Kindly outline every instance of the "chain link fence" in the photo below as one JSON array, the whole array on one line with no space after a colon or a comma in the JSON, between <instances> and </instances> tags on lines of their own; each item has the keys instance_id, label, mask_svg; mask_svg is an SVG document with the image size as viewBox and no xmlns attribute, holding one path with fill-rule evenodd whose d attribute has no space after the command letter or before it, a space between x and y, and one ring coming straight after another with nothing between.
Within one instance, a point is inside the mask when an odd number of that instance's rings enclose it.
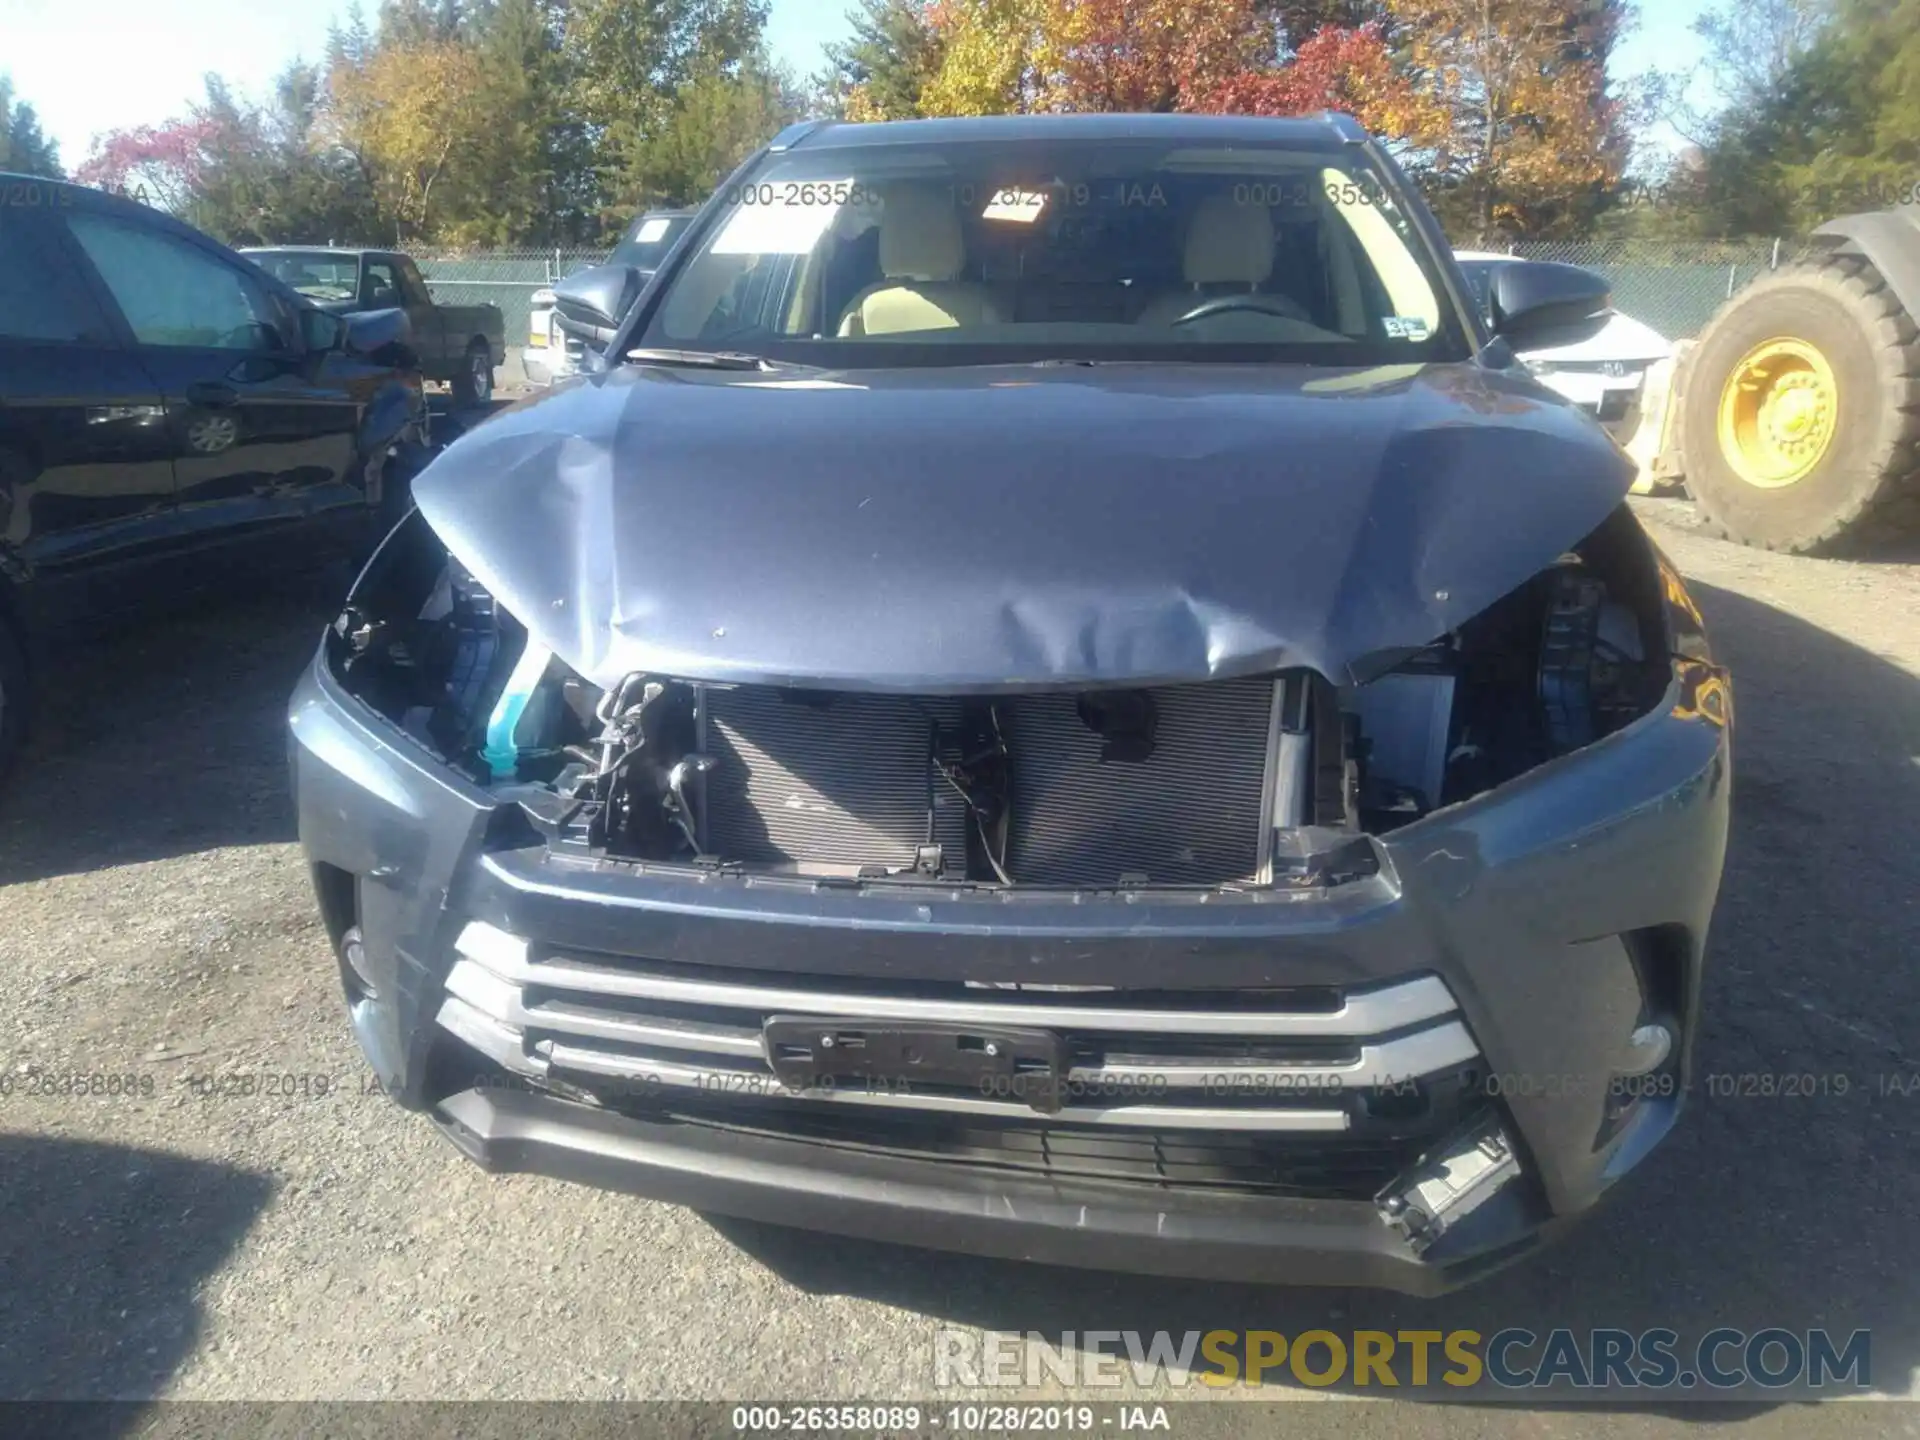
<instances>
[{"instance_id":1,"label":"chain link fence","mask_svg":"<svg viewBox=\"0 0 1920 1440\"><path fill-rule=\"evenodd\" d=\"M1695 335L1721 303L1758 275L1798 257L1804 246L1791 240L1757 239L1731 242L1574 241L1526 241L1509 247L1515 256L1576 264L1604 275L1613 286L1615 307L1675 340ZM503 311L509 345L524 344L529 328L529 301L536 291L585 266L603 262L606 250L553 249L549 250L494 250L455 255L416 256L437 300L448 304L495 303Z\"/></svg>"},{"instance_id":2,"label":"chain link fence","mask_svg":"<svg viewBox=\"0 0 1920 1440\"><path fill-rule=\"evenodd\" d=\"M414 254L436 302L452 305L491 303L502 309L507 343L511 346L525 345L529 331L530 300L535 292L584 267L604 262L608 250L550 249L546 250L488 250L456 255Z\"/></svg>"},{"instance_id":3,"label":"chain link fence","mask_svg":"<svg viewBox=\"0 0 1920 1440\"><path fill-rule=\"evenodd\" d=\"M1675 340L1695 336L1721 304L1758 276L1800 257L1804 243L1770 238L1724 242L1576 241L1536 241L1516 243L1509 250L1521 258L1556 261L1577 265L1603 275L1611 283L1615 308Z\"/></svg>"}]
</instances>

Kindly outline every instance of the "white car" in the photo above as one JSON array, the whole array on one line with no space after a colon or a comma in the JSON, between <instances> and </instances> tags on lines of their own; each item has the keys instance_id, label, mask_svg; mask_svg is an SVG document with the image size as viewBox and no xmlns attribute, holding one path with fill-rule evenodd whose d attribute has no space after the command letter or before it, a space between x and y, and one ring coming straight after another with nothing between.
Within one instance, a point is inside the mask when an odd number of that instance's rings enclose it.
<instances>
[{"instance_id":1,"label":"white car","mask_svg":"<svg viewBox=\"0 0 1920 1440\"><path fill-rule=\"evenodd\" d=\"M528 343L524 363L529 382L547 386L573 373L578 365L578 339L570 342L555 322L555 291L547 286L531 295ZM604 263L632 265L649 279L695 216L693 210L654 210L640 215Z\"/></svg>"},{"instance_id":2,"label":"white car","mask_svg":"<svg viewBox=\"0 0 1920 1440\"><path fill-rule=\"evenodd\" d=\"M1592 412L1618 440L1627 441L1637 429L1648 368L1672 356L1672 343L1648 325L1616 312L1598 333L1580 344L1522 351L1519 358L1549 387ZM1501 265L1526 262L1521 257L1489 252L1454 252L1484 314L1488 308L1492 276Z\"/></svg>"}]
</instances>

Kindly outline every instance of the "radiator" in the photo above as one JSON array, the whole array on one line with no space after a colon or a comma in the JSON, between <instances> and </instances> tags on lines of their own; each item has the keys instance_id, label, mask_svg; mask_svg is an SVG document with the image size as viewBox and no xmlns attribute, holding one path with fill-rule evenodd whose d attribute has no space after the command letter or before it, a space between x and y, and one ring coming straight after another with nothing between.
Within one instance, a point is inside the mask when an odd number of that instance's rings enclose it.
<instances>
[{"instance_id":1,"label":"radiator","mask_svg":"<svg viewBox=\"0 0 1920 1440\"><path fill-rule=\"evenodd\" d=\"M707 752L718 762L706 779L707 849L724 858L752 864L798 865L852 873L865 866L912 869L918 846L940 844L949 869L964 876L969 815L964 801L933 768L935 730L953 733L962 716L956 699L781 692L764 686L706 690Z\"/></svg>"},{"instance_id":2,"label":"radiator","mask_svg":"<svg viewBox=\"0 0 1920 1440\"><path fill-rule=\"evenodd\" d=\"M1210 884L1253 876L1258 866L1263 781L1274 684L1270 676L1149 691L1157 716L1152 754L1142 761L1102 763L1103 740L1082 722L1074 695L1021 696L1001 712L1015 766L1009 872L1017 882L1056 885L1109 883L1128 876L1169 884Z\"/></svg>"},{"instance_id":3,"label":"radiator","mask_svg":"<svg viewBox=\"0 0 1920 1440\"><path fill-rule=\"evenodd\" d=\"M993 701L1011 757L1012 786L1007 868L1014 883L1061 886L1110 884L1123 880L1168 884L1210 884L1251 877L1257 869L1274 682L1270 676L1146 691L1153 718L1151 743L1123 759L1104 756L1110 741L1089 726L1073 693L999 697ZM707 848L726 860L830 872L913 868L919 846L938 844L948 876L966 876L970 819L964 799L939 775L933 756L956 754L964 703L955 697L895 697L845 693L792 697L766 686L706 690L707 752L717 761L706 786Z\"/></svg>"}]
</instances>

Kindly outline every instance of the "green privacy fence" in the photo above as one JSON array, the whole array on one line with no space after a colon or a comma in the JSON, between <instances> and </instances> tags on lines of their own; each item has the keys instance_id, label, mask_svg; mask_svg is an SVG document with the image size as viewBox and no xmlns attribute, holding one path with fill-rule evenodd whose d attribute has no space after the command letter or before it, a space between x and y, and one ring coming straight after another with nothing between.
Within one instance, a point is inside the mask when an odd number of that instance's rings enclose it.
<instances>
[{"instance_id":1,"label":"green privacy fence","mask_svg":"<svg viewBox=\"0 0 1920 1440\"><path fill-rule=\"evenodd\" d=\"M1773 265L1795 259L1799 248L1790 242L1760 240L1702 243L1534 241L1517 243L1511 251L1525 258L1557 260L1593 269L1612 282L1616 307L1673 339L1693 336L1726 298ZM438 301L449 304L495 303L503 310L508 344L523 345L528 331L529 300L535 291L582 267L603 261L607 252L594 250L499 251L416 257Z\"/></svg>"}]
</instances>

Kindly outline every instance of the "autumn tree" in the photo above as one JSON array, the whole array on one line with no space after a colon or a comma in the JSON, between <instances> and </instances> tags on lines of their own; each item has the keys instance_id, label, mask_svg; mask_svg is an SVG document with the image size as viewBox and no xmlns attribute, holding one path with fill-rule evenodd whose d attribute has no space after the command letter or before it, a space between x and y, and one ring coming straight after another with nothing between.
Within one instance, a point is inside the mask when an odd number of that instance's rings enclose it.
<instances>
[{"instance_id":1,"label":"autumn tree","mask_svg":"<svg viewBox=\"0 0 1920 1440\"><path fill-rule=\"evenodd\" d=\"M1386 0L1266 0L1265 9L1277 23L1285 47L1289 53L1298 51L1323 30L1356 31L1370 25L1379 33L1385 33L1389 16Z\"/></svg>"},{"instance_id":2,"label":"autumn tree","mask_svg":"<svg viewBox=\"0 0 1920 1440\"><path fill-rule=\"evenodd\" d=\"M928 115L979 115L1025 113L1042 107L1040 57L1046 0L932 0L928 11L940 47L940 64L922 89L921 112Z\"/></svg>"},{"instance_id":3,"label":"autumn tree","mask_svg":"<svg viewBox=\"0 0 1920 1440\"><path fill-rule=\"evenodd\" d=\"M83 184L133 196L174 213L186 213L201 180L211 151L212 129L205 121L185 116L156 124L121 128L95 136L88 158L77 168L74 179Z\"/></svg>"},{"instance_id":4,"label":"autumn tree","mask_svg":"<svg viewBox=\"0 0 1920 1440\"><path fill-rule=\"evenodd\" d=\"M233 244L252 244L333 239L347 241L368 235L376 222L372 199L348 158L318 138L321 79L317 68L295 61L276 78L265 104L254 104L232 93L218 75L206 76L204 97L181 116L159 124L119 130L100 136L75 177L83 182L140 197Z\"/></svg>"},{"instance_id":5,"label":"autumn tree","mask_svg":"<svg viewBox=\"0 0 1920 1440\"><path fill-rule=\"evenodd\" d=\"M0 171L60 178L63 174L56 145L43 134L34 106L26 102L15 100L11 80L0 72Z\"/></svg>"},{"instance_id":6,"label":"autumn tree","mask_svg":"<svg viewBox=\"0 0 1920 1440\"><path fill-rule=\"evenodd\" d=\"M483 102L481 60L475 49L463 40L431 38L398 41L382 39L362 63L329 70L328 122L331 139L352 156L393 229L393 243L402 244L433 234L441 193L460 188L460 165L490 119Z\"/></svg>"},{"instance_id":7,"label":"autumn tree","mask_svg":"<svg viewBox=\"0 0 1920 1440\"><path fill-rule=\"evenodd\" d=\"M1048 109L1161 112L1191 107L1195 97L1214 91L1234 76L1275 60L1279 39L1272 20L1251 0L1048 0L1041 52L1046 70L1043 92Z\"/></svg>"},{"instance_id":8,"label":"autumn tree","mask_svg":"<svg viewBox=\"0 0 1920 1440\"><path fill-rule=\"evenodd\" d=\"M926 113L985 114L1042 111L1169 111L1187 107L1247 68L1270 64L1278 58L1278 33L1273 18L1254 0L941 0L930 11L942 48L940 68L922 95Z\"/></svg>"},{"instance_id":9,"label":"autumn tree","mask_svg":"<svg viewBox=\"0 0 1920 1440\"><path fill-rule=\"evenodd\" d=\"M1399 59L1429 130L1413 137L1407 160L1422 179L1430 200L1455 238L1570 233L1597 211L1624 168L1627 142L1617 105L1606 92L1606 61L1622 16L1622 0L1389 0L1406 43Z\"/></svg>"},{"instance_id":10,"label":"autumn tree","mask_svg":"<svg viewBox=\"0 0 1920 1440\"><path fill-rule=\"evenodd\" d=\"M1315 114L1328 108L1354 114L1368 129L1402 141L1424 142L1433 135L1438 115L1393 63L1378 22L1368 22L1356 28L1323 27L1300 45L1283 64L1246 69L1193 96L1189 108L1201 111L1279 116Z\"/></svg>"}]
</instances>

